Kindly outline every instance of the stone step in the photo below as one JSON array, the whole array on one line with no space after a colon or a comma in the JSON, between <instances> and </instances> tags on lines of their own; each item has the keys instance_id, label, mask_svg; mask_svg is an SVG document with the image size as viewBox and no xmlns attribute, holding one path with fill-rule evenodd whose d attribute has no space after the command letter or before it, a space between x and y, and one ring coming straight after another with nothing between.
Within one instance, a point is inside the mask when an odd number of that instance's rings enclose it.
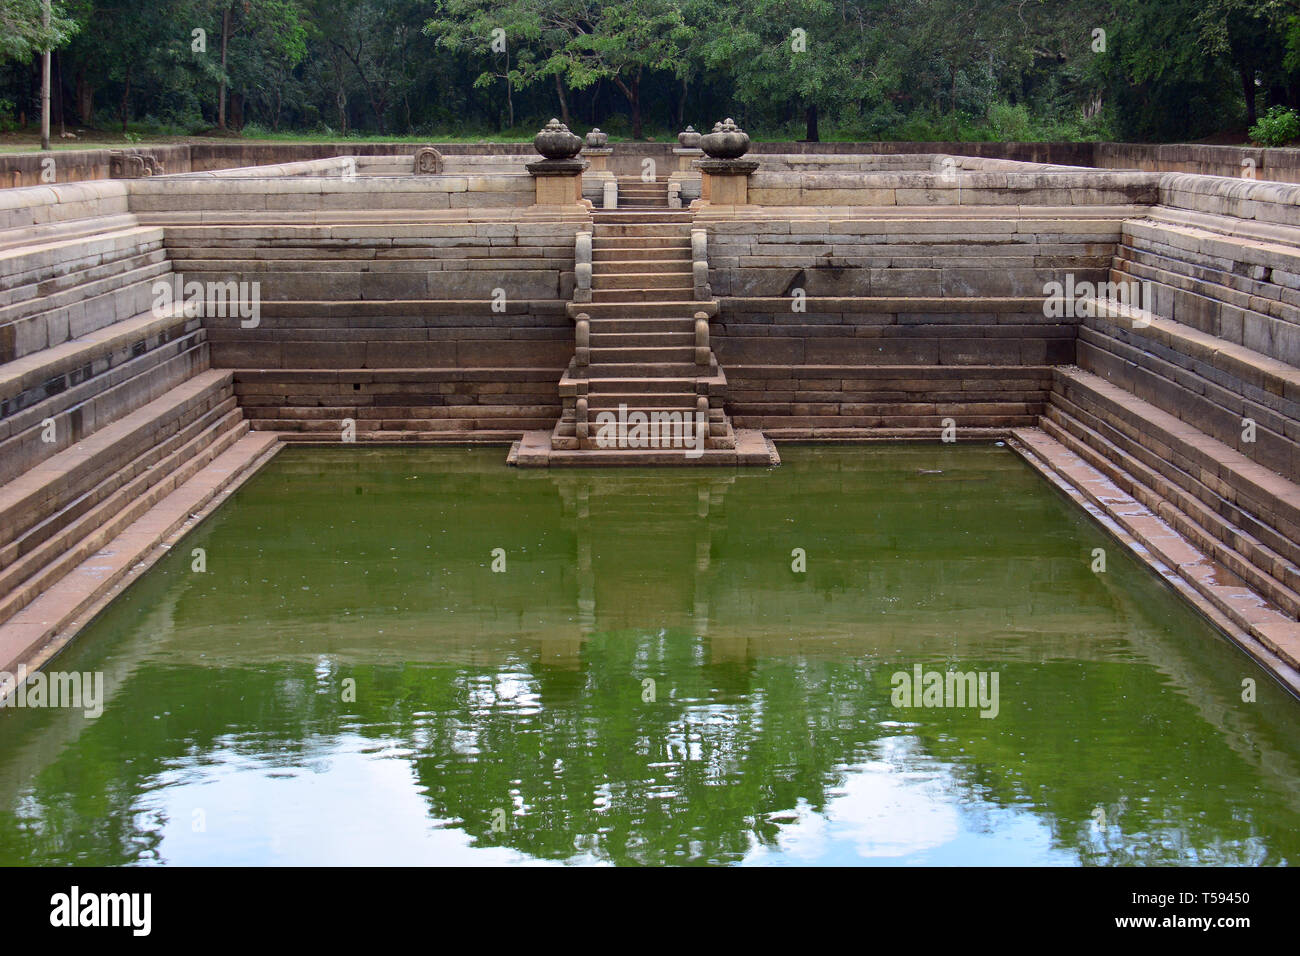
<instances>
[{"instance_id":1,"label":"stone step","mask_svg":"<svg viewBox=\"0 0 1300 956\"><path fill-rule=\"evenodd\" d=\"M640 414L645 416L643 424L649 426L653 423L660 435L674 438L682 434L695 434L698 424L694 414L681 408L628 407L621 413L616 407L589 410L589 426L594 429L602 424L597 419L598 413L622 414L629 430L637 427ZM707 420L706 438L726 440L732 437L731 423L724 418ZM558 437L576 437L576 423L571 416L566 416L556 423L553 434ZM578 447L600 447L580 440ZM638 413L636 419L629 419L634 413Z\"/></svg>"},{"instance_id":2,"label":"stone step","mask_svg":"<svg viewBox=\"0 0 1300 956\"><path fill-rule=\"evenodd\" d=\"M50 276L0 294L0 324L9 324L24 318L65 308L140 282L152 282L157 276L171 272L166 253L161 246L104 262L67 274Z\"/></svg>"},{"instance_id":3,"label":"stone step","mask_svg":"<svg viewBox=\"0 0 1300 956\"><path fill-rule=\"evenodd\" d=\"M634 224L596 223L594 227L593 240L602 239L627 238L670 238L679 239L684 237L689 241L689 223L640 223Z\"/></svg>"},{"instance_id":4,"label":"stone step","mask_svg":"<svg viewBox=\"0 0 1300 956\"><path fill-rule=\"evenodd\" d=\"M648 418L645 433L638 433L634 424L628 425L624 436L620 437L616 431L602 442L600 435L601 426L591 421L588 438L578 439L572 425L560 423L552 433L553 442L558 439L567 444L566 439L572 439L571 447L601 453L640 449L654 449L679 453L697 446L697 431L687 426L684 432L674 421L659 422L657 437L652 432ZM735 438L729 423L714 433L706 433L704 437L704 449L731 449L735 447Z\"/></svg>"},{"instance_id":5,"label":"stone step","mask_svg":"<svg viewBox=\"0 0 1300 956\"><path fill-rule=\"evenodd\" d=\"M856 431L862 433L861 437L893 437L903 439L918 438L937 442L942 440L945 424L953 419L947 415L910 415L892 414L870 415L794 415L751 415L736 409L732 417L737 427L757 428L777 440L819 440L823 438L851 437ZM1037 414L1021 415L961 415L955 440L962 441L1004 439L1012 428L1037 426L1039 419Z\"/></svg>"},{"instance_id":6,"label":"stone step","mask_svg":"<svg viewBox=\"0 0 1300 956\"><path fill-rule=\"evenodd\" d=\"M943 428L938 424L917 426L881 424L872 419L866 423L850 422L829 428L823 418L812 422L801 424L790 424L777 421L773 424L761 426L763 434L773 441L813 441L830 444L841 443L906 442L940 442ZM1034 427L1037 420L1015 425L1007 425L983 427L965 427L959 430L956 441L960 443L983 443L1006 439L1014 427ZM738 431L760 428L760 424L742 421L740 415L733 418L733 426Z\"/></svg>"},{"instance_id":7,"label":"stone step","mask_svg":"<svg viewBox=\"0 0 1300 956\"><path fill-rule=\"evenodd\" d=\"M654 346L650 347L594 347L590 349L591 365L596 367L607 364L638 363L672 365L688 364L694 361L694 347L678 346Z\"/></svg>"},{"instance_id":8,"label":"stone step","mask_svg":"<svg viewBox=\"0 0 1300 956\"><path fill-rule=\"evenodd\" d=\"M1218 484L1212 487L1202 480L1179 446L1164 443L1143 434L1132 434L1102 408L1092 408L1077 395L1053 394L1042 424L1053 422L1062 427L1075 423L1089 431L1076 436L1088 441L1100 452L1117 460L1122 456L1127 462L1125 469L1206 528L1221 532L1223 542L1251 554L1255 554L1255 544L1277 558L1261 557L1258 564L1290 587L1300 590L1300 577L1294 568L1300 563L1300 541L1288 537L1272 525L1224 497L1232 492L1226 485Z\"/></svg>"},{"instance_id":9,"label":"stone step","mask_svg":"<svg viewBox=\"0 0 1300 956\"><path fill-rule=\"evenodd\" d=\"M72 507L51 517L5 549L6 556L13 554L0 573L0 622L7 620L72 569L94 553L147 510L241 438L249 429L233 402L196 423L196 427L183 433L184 443L168 443L166 455L124 482L120 473L105 478L109 492L85 496L96 502L85 510Z\"/></svg>"},{"instance_id":10,"label":"stone step","mask_svg":"<svg viewBox=\"0 0 1300 956\"><path fill-rule=\"evenodd\" d=\"M653 272L634 272L620 264L617 271L602 270L593 274L593 290L609 290L613 289L630 290L679 289L690 286L690 271L678 269Z\"/></svg>"},{"instance_id":11,"label":"stone step","mask_svg":"<svg viewBox=\"0 0 1300 956\"><path fill-rule=\"evenodd\" d=\"M122 320L0 365L0 400L12 401L23 392L89 365L93 366L138 342L152 340L164 335L164 342L178 334L198 329L201 320L185 318L181 304L164 310L143 312Z\"/></svg>"},{"instance_id":12,"label":"stone step","mask_svg":"<svg viewBox=\"0 0 1300 956\"><path fill-rule=\"evenodd\" d=\"M638 223L689 223L693 222L693 214L688 211L640 211L636 212L620 211L599 211L593 212L593 221L595 225Z\"/></svg>"},{"instance_id":13,"label":"stone step","mask_svg":"<svg viewBox=\"0 0 1300 956\"><path fill-rule=\"evenodd\" d=\"M1110 425L1150 448L1160 447L1160 459L1274 530L1288 541L1300 541L1300 486L1186 423L1098 376L1082 370L1062 367L1056 370L1057 392L1084 409L1107 419ZM1195 487L1186 487L1191 494L1197 493Z\"/></svg>"},{"instance_id":14,"label":"stone step","mask_svg":"<svg viewBox=\"0 0 1300 956\"><path fill-rule=\"evenodd\" d=\"M111 367L92 370L91 377L82 379L80 370L54 382L66 382L75 375L78 383L47 394L46 389L38 387L20 395L16 401L37 400L20 407L0 423L0 485L81 441L85 437L190 379L197 371L209 368L209 351L201 329ZM53 418L53 442L46 425Z\"/></svg>"},{"instance_id":15,"label":"stone step","mask_svg":"<svg viewBox=\"0 0 1300 956\"><path fill-rule=\"evenodd\" d=\"M1300 667L1300 622L1268 604L1231 570L1201 551L1169 522L1170 511L1166 508L1158 515L1087 460L1060 443L1054 435L1038 429L1017 430L1013 437L1027 458L1071 495L1107 518L1128 546L1186 596L1212 621L1239 643L1259 642L1251 654L1276 671L1279 663L1292 669ZM1112 463L1110 473L1121 473Z\"/></svg>"},{"instance_id":16,"label":"stone step","mask_svg":"<svg viewBox=\"0 0 1300 956\"><path fill-rule=\"evenodd\" d=\"M648 260L593 260L593 279L605 281L626 276L657 276L670 275L690 286L693 282L692 264L689 258L679 257L672 259ZM644 286L630 282L618 283L629 288L639 288Z\"/></svg>"},{"instance_id":17,"label":"stone step","mask_svg":"<svg viewBox=\"0 0 1300 956\"><path fill-rule=\"evenodd\" d=\"M593 247L593 265L608 263L619 264L626 263L640 266L639 271L653 271L648 266L660 263L678 267L684 266L686 271L690 271L692 261L689 246L682 243L679 247L659 248L647 248L637 245L630 245L627 249Z\"/></svg>"},{"instance_id":18,"label":"stone step","mask_svg":"<svg viewBox=\"0 0 1300 956\"><path fill-rule=\"evenodd\" d=\"M629 250L650 252L654 250L668 250L685 253L689 258L691 251L689 238L678 238L670 236L662 236L641 238L617 236L593 236L593 254L618 250Z\"/></svg>"},{"instance_id":19,"label":"stone step","mask_svg":"<svg viewBox=\"0 0 1300 956\"><path fill-rule=\"evenodd\" d=\"M194 521L194 515L203 514L257 470L280 446L274 436L246 434L165 496L93 554L76 566L0 627L0 669L13 673L22 662L32 669L50 655L46 649L52 642L61 646L127 582L134 579L166 553L162 546Z\"/></svg>"},{"instance_id":20,"label":"stone step","mask_svg":"<svg viewBox=\"0 0 1300 956\"><path fill-rule=\"evenodd\" d=\"M690 293L691 288L683 286L663 289L598 289L592 291L592 301L599 303L634 303L675 301Z\"/></svg>"},{"instance_id":21,"label":"stone step","mask_svg":"<svg viewBox=\"0 0 1300 956\"><path fill-rule=\"evenodd\" d=\"M734 435L735 448L726 449L707 449L697 457L687 457L682 450L628 449L567 449L551 447L551 433L543 431L525 433L508 455L508 463L520 467L566 467L595 465L629 467L680 466L775 466L781 461L774 445L760 433L752 430L735 430Z\"/></svg>"},{"instance_id":22,"label":"stone step","mask_svg":"<svg viewBox=\"0 0 1300 956\"><path fill-rule=\"evenodd\" d=\"M354 419L356 439L378 440L377 435L410 434L404 441L420 441L432 435L457 436L463 441L468 437L486 441L489 433L496 435L498 442L503 435L518 436L522 431L546 427L556 420L556 412L544 416L490 415L450 418L407 418L370 415ZM249 418L250 427L258 431L272 431L280 434L288 441L294 433L309 436L311 440L326 443L343 444L339 420L263 417Z\"/></svg>"},{"instance_id":23,"label":"stone step","mask_svg":"<svg viewBox=\"0 0 1300 956\"><path fill-rule=\"evenodd\" d=\"M132 259L163 247L163 230L157 227L137 227L109 230L90 236L31 243L0 250L0 293L10 293L18 287L33 285L35 294L46 294L65 277L75 282L78 277L93 274L93 269ZM8 301L5 295L0 295L0 304Z\"/></svg>"},{"instance_id":24,"label":"stone step","mask_svg":"<svg viewBox=\"0 0 1300 956\"><path fill-rule=\"evenodd\" d=\"M1300 586L1300 571L1238 527L1234 526L1200 503L1176 494L1167 480L1124 452L1060 405L1055 405L1039 424L1043 431L1115 482L1124 492L1154 511L1195 546L1227 567L1259 593L1293 617L1300 613L1300 594L1284 580L1289 576L1294 585ZM1182 505L1188 503L1192 505L1184 511Z\"/></svg>"},{"instance_id":25,"label":"stone step","mask_svg":"<svg viewBox=\"0 0 1300 956\"><path fill-rule=\"evenodd\" d=\"M631 410L647 410L696 413L698 396L692 393L667 393L645 392L607 393L598 392L587 394L589 412L604 410L617 411L622 405ZM710 405L708 416L710 421L723 421L727 418L724 409L716 405ZM573 399L566 401L560 420L572 420L574 410Z\"/></svg>"},{"instance_id":26,"label":"stone step","mask_svg":"<svg viewBox=\"0 0 1300 956\"><path fill-rule=\"evenodd\" d=\"M104 235L137 228L158 228L154 227L142 227L135 216L125 212L43 223L31 227L0 230L0 250L21 250L30 247L35 240L45 244L63 242L76 242L97 239Z\"/></svg>"},{"instance_id":27,"label":"stone step","mask_svg":"<svg viewBox=\"0 0 1300 956\"><path fill-rule=\"evenodd\" d=\"M694 394L698 393L697 378L689 376L670 376L660 377L648 376L630 377L606 376L601 375L584 379L588 385L588 393L610 395L622 393L629 394L651 393L658 394Z\"/></svg>"},{"instance_id":28,"label":"stone step","mask_svg":"<svg viewBox=\"0 0 1300 956\"><path fill-rule=\"evenodd\" d=\"M636 333L667 334L688 333L693 339L694 333L694 317L679 317L675 318L593 318L589 321L593 342L598 335L615 334L631 334Z\"/></svg>"},{"instance_id":29,"label":"stone step","mask_svg":"<svg viewBox=\"0 0 1300 956\"><path fill-rule=\"evenodd\" d=\"M568 303L566 309L571 319L584 312L591 320L614 319L663 319L692 318L698 312L704 312L708 317L716 316L718 307L716 300L702 301L694 299L643 303L610 303L602 302L580 303Z\"/></svg>"},{"instance_id":30,"label":"stone step","mask_svg":"<svg viewBox=\"0 0 1300 956\"><path fill-rule=\"evenodd\" d=\"M1195 330L1161 330L1125 328L1118 318L1113 325L1104 320L1080 328L1076 351L1079 365L1204 431L1262 465L1282 474L1300 474L1300 371L1258 353ZM1243 420L1249 418L1257 425L1248 442L1243 436ZM1166 326L1176 324L1157 319Z\"/></svg>"},{"instance_id":31,"label":"stone step","mask_svg":"<svg viewBox=\"0 0 1300 956\"><path fill-rule=\"evenodd\" d=\"M595 348L648 347L661 346L694 347L694 330L671 331L611 332L593 330L590 335L590 345Z\"/></svg>"},{"instance_id":32,"label":"stone step","mask_svg":"<svg viewBox=\"0 0 1300 956\"><path fill-rule=\"evenodd\" d=\"M202 373L51 457L0 488L0 546L7 545L29 529L101 483L104 475L113 474L157 447L164 440L223 401L233 401L232 372L213 369Z\"/></svg>"},{"instance_id":33,"label":"stone step","mask_svg":"<svg viewBox=\"0 0 1300 956\"><path fill-rule=\"evenodd\" d=\"M75 338L111 324L126 316L138 315L150 310L156 299L151 288L155 281L170 275L170 264L160 254L142 258L139 265L95 280L88 280L68 289L0 308L0 362L5 362Z\"/></svg>"},{"instance_id":34,"label":"stone step","mask_svg":"<svg viewBox=\"0 0 1300 956\"><path fill-rule=\"evenodd\" d=\"M418 421L399 429L389 430L382 428L358 428L355 438L357 444L438 444L461 445L502 445L516 441L524 429L518 426L494 429L480 428L450 428L438 421ZM333 445L339 443L337 435L324 435L318 432L295 430L289 427L274 427L260 423L253 423L254 433L270 435L287 444ZM530 428L541 427L533 424Z\"/></svg>"},{"instance_id":35,"label":"stone step","mask_svg":"<svg viewBox=\"0 0 1300 956\"><path fill-rule=\"evenodd\" d=\"M287 404L276 400L264 402L244 401L240 405L249 420L283 420L324 422L341 431L341 421L351 418L358 423L363 420L418 420L427 422L485 418L552 418L560 407L555 401L537 401L538 396L522 396L519 403L433 405L412 403L395 404L342 404L343 395L325 396L322 400L339 404ZM398 398L402 396L384 396Z\"/></svg>"},{"instance_id":36,"label":"stone step","mask_svg":"<svg viewBox=\"0 0 1300 956\"><path fill-rule=\"evenodd\" d=\"M1120 338L1120 342L1154 352L1163 360L1178 363L1180 367L1216 384L1232 388L1242 395L1257 395L1259 391L1300 404L1300 369L1256 351L1180 322L1159 316L1141 315L1148 325L1140 330L1134 327L1136 316L1129 311L1119 310L1104 318L1083 320L1084 331Z\"/></svg>"}]
</instances>

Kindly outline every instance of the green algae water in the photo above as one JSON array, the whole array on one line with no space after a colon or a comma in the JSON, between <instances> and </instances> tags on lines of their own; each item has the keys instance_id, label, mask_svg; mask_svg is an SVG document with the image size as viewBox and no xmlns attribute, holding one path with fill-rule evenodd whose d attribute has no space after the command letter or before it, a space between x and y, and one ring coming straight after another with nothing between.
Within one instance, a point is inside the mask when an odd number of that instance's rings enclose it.
<instances>
[{"instance_id":1,"label":"green algae water","mask_svg":"<svg viewBox=\"0 0 1300 956\"><path fill-rule=\"evenodd\" d=\"M93 623L51 669L104 674L104 711L0 710L0 863L9 864L1094 864L1290 864L1300 859L1300 705L1005 447L784 447L777 470L519 471L503 466L503 449L287 449ZM933 673L971 675L968 698L920 693ZM1093 572L1094 548L1105 548L1106 572Z\"/></svg>"}]
</instances>

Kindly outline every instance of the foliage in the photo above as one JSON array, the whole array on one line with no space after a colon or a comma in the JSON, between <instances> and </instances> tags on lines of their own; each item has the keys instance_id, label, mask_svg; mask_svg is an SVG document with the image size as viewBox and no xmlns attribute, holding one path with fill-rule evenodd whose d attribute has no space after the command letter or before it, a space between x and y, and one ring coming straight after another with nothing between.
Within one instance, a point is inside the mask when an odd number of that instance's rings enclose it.
<instances>
[{"instance_id":1,"label":"foliage","mask_svg":"<svg viewBox=\"0 0 1300 956\"><path fill-rule=\"evenodd\" d=\"M1269 109L1250 130L1250 135L1253 141L1272 147L1283 146L1300 138L1300 115L1294 110L1279 106Z\"/></svg>"},{"instance_id":2,"label":"foliage","mask_svg":"<svg viewBox=\"0 0 1300 956\"><path fill-rule=\"evenodd\" d=\"M79 122L191 133L222 125L233 131L250 122L263 132L314 131L330 136L525 137L554 115L579 131L597 124L617 136L668 138L689 122L702 130L731 115L757 137L861 139L1194 139L1229 129L1243 131L1270 107L1300 108L1300 0L805 0L58 0L49 31L41 23L42 0L0 0L0 97L30 121L40 110L31 65L44 45L55 47L57 103Z\"/></svg>"},{"instance_id":3,"label":"foliage","mask_svg":"<svg viewBox=\"0 0 1300 956\"><path fill-rule=\"evenodd\" d=\"M51 3L51 19L48 27L44 21L44 0L0 0L0 63L10 60L26 61L50 49L64 45L79 28L79 24L65 15L63 3Z\"/></svg>"}]
</instances>

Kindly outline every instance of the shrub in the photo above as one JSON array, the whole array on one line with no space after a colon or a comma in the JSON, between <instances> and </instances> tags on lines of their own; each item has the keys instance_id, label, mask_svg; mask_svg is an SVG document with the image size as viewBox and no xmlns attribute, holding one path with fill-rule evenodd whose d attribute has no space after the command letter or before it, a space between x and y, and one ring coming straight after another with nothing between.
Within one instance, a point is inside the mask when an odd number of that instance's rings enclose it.
<instances>
[{"instance_id":1,"label":"shrub","mask_svg":"<svg viewBox=\"0 0 1300 956\"><path fill-rule=\"evenodd\" d=\"M1275 106L1259 117L1255 126L1251 127L1249 133L1253 141L1272 147L1282 146L1300 137L1300 115L1294 110L1279 106Z\"/></svg>"},{"instance_id":2,"label":"shrub","mask_svg":"<svg viewBox=\"0 0 1300 956\"><path fill-rule=\"evenodd\" d=\"M989 126L995 140L1001 142L1024 142L1035 138L1031 128L1033 124L1028 108L1023 104L1012 105L1003 101L991 103L988 113Z\"/></svg>"}]
</instances>

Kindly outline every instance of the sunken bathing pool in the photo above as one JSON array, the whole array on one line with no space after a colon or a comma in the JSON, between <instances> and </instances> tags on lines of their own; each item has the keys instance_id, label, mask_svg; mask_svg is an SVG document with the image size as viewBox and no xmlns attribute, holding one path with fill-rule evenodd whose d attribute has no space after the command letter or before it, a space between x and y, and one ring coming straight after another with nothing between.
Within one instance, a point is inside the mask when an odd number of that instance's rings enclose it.
<instances>
[{"instance_id":1,"label":"sunken bathing pool","mask_svg":"<svg viewBox=\"0 0 1300 956\"><path fill-rule=\"evenodd\" d=\"M1300 705L1008 449L1000 447L785 447L779 470L525 471L504 468L499 449L293 449L285 451L115 603L57 661L59 671L104 672L102 716L50 709L0 710L0 863L81 864L465 863L1280 864L1300 859ZM969 674L975 700L923 693L931 672ZM1257 701L1241 703L1245 679L1257 681ZM1105 549L1106 572L1093 572L1095 548Z\"/></svg>"}]
</instances>

